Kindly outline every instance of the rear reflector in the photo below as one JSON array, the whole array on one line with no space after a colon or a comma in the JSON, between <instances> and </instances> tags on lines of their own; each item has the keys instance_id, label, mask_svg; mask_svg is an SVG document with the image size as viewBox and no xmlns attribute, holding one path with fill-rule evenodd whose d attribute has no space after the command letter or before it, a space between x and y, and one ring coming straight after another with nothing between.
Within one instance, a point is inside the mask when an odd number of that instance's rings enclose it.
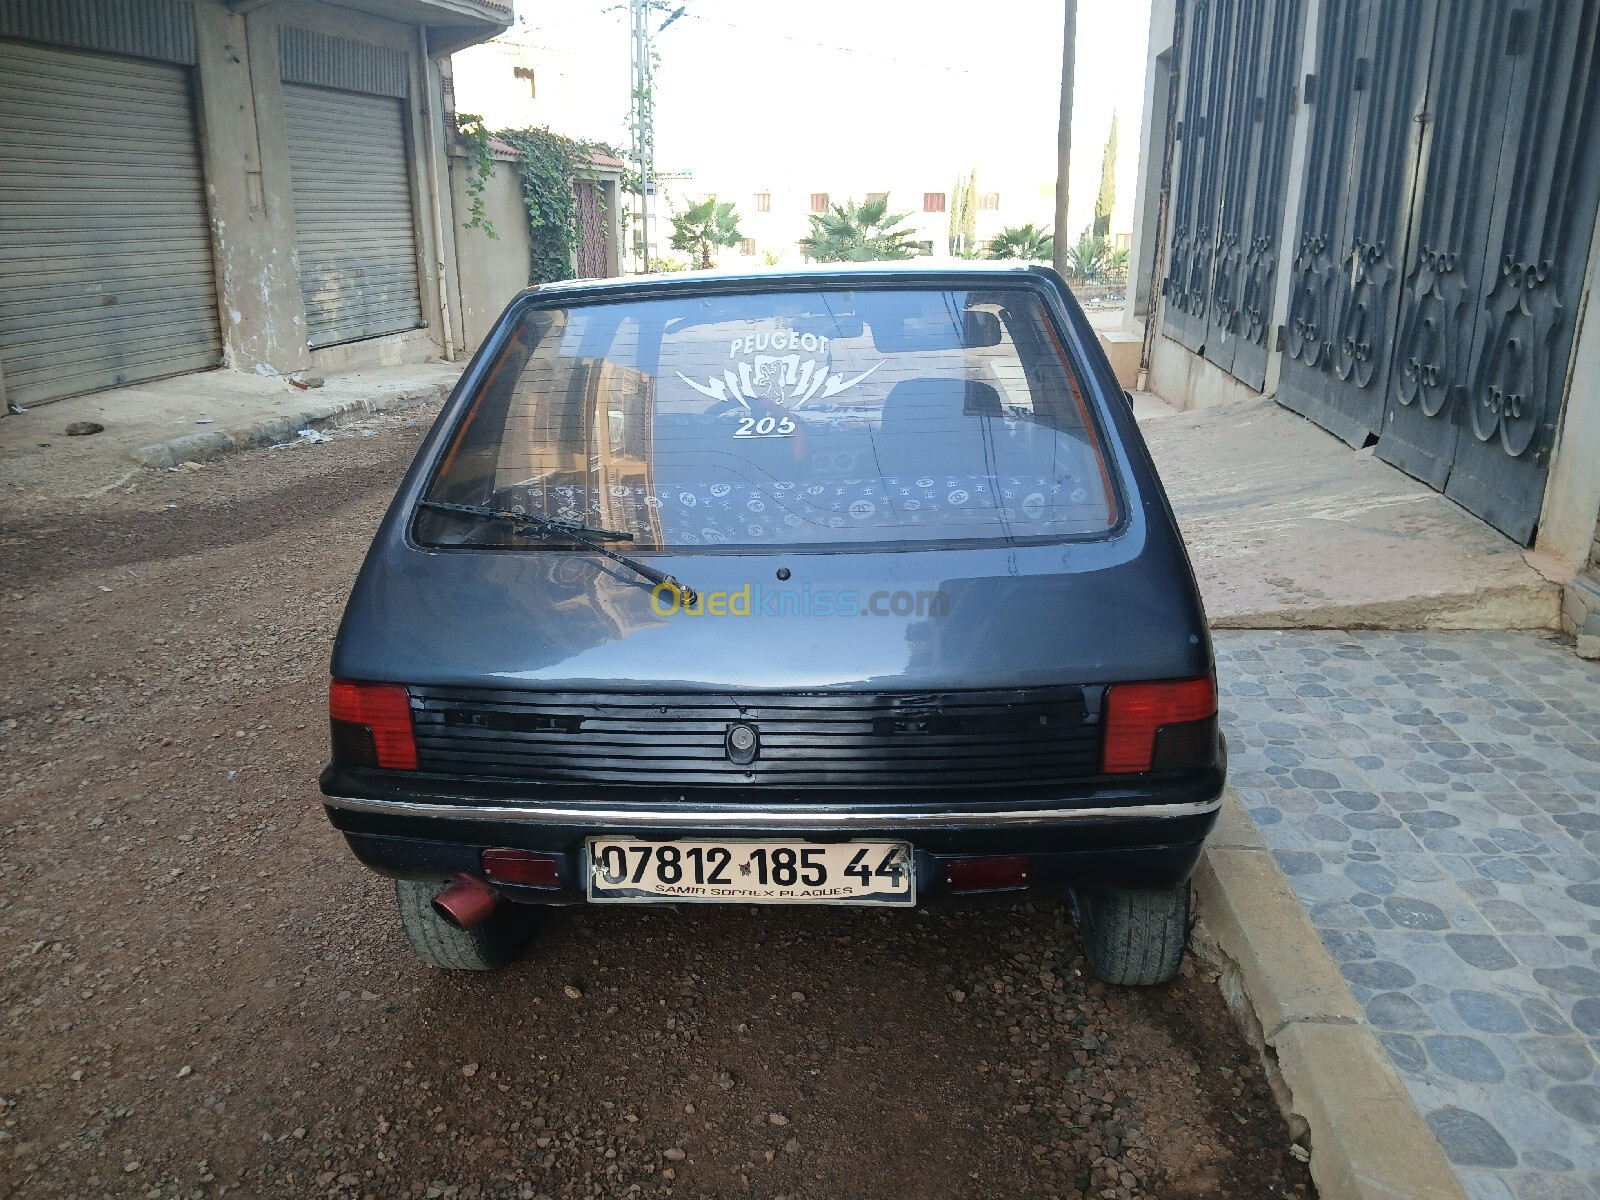
<instances>
[{"instance_id":1,"label":"rear reflector","mask_svg":"<svg viewBox=\"0 0 1600 1200\"><path fill-rule=\"evenodd\" d=\"M949 892L973 892L1011 890L1026 887L1029 880L1030 859L1025 856L999 856L954 859L944 863L944 883Z\"/></svg>"},{"instance_id":2,"label":"rear reflector","mask_svg":"<svg viewBox=\"0 0 1600 1200\"><path fill-rule=\"evenodd\" d=\"M403 686L334 680L330 687L329 706L336 760L346 765L374 766L392 769L416 770L418 765L409 694Z\"/></svg>"},{"instance_id":3,"label":"rear reflector","mask_svg":"<svg viewBox=\"0 0 1600 1200\"><path fill-rule=\"evenodd\" d=\"M1113 685L1107 690L1103 771L1108 774L1202 767L1215 758L1215 723L1217 703L1214 679L1209 676L1191 680ZM1164 733L1161 756L1155 760L1158 733ZM1204 728L1173 729L1194 723Z\"/></svg>"},{"instance_id":4,"label":"rear reflector","mask_svg":"<svg viewBox=\"0 0 1600 1200\"><path fill-rule=\"evenodd\" d=\"M522 850L494 848L483 851L481 859L484 872L491 882L553 889L561 887L556 856Z\"/></svg>"}]
</instances>

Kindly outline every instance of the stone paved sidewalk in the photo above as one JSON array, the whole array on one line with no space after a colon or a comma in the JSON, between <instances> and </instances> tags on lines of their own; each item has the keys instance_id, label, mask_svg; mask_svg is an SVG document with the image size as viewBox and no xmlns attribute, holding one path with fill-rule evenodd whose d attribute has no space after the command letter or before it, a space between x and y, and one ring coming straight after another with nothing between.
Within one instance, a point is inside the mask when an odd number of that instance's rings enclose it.
<instances>
[{"instance_id":1,"label":"stone paved sidewalk","mask_svg":"<svg viewBox=\"0 0 1600 1200\"><path fill-rule=\"evenodd\" d=\"M1584 662L1544 635L1525 633L1296 632L1218 633L1219 680L1234 784L1473 1200L1600 1200L1600 802L1600 664Z\"/></svg>"}]
</instances>

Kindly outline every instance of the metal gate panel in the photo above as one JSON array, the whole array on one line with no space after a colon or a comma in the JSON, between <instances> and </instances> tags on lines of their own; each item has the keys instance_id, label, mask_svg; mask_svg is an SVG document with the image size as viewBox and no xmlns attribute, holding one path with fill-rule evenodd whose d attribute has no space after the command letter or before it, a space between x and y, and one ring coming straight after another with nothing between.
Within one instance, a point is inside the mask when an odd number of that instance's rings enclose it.
<instances>
[{"instance_id":1,"label":"metal gate panel","mask_svg":"<svg viewBox=\"0 0 1600 1200\"><path fill-rule=\"evenodd\" d=\"M1370 64L1357 111L1355 142L1360 151L1352 169L1352 237L1342 269L1348 285L1330 367L1347 391L1359 388L1358 411L1370 414L1370 433L1380 429L1399 293L1399 278L1418 175L1422 123L1415 119L1424 111L1430 56L1427 49L1435 22L1435 0L1378 4L1369 25L1363 61Z\"/></svg>"},{"instance_id":2,"label":"metal gate panel","mask_svg":"<svg viewBox=\"0 0 1600 1200\"><path fill-rule=\"evenodd\" d=\"M1165 302L1162 316L1163 332L1192 352L1202 352L1208 330L1207 309L1214 269L1220 142L1225 126L1228 57L1234 0L1196 0L1183 52L1183 104L1176 133L1179 138L1167 274L1162 285Z\"/></svg>"},{"instance_id":3,"label":"metal gate panel","mask_svg":"<svg viewBox=\"0 0 1600 1200\"><path fill-rule=\"evenodd\" d=\"M9 401L32 403L218 366L222 351L210 231L189 72L182 68L0 41L0 357Z\"/></svg>"},{"instance_id":4,"label":"metal gate panel","mask_svg":"<svg viewBox=\"0 0 1600 1200\"><path fill-rule=\"evenodd\" d=\"M360 93L404 98L410 95L410 60L405 52L291 26L280 26L278 54L281 79L285 82Z\"/></svg>"},{"instance_id":5,"label":"metal gate panel","mask_svg":"<svg viewBox=\"0 0 1600 1200\"><path fill-rule=\"evenodd\" d=\"M1331 3L1326 11L1326 39L1320 47L1316 105L1344 110L1327 122L1344 137L1329 147L1321 184L1335 193L1318 203L1307 189L1279 400L1358 447L1381 429L1401 265L1416 178L1419 124L1413 120L1423 109L1437 0L1366 0L1360 3Z\"/></svg>"},{"instance_id":6,"label":"metal gate panel","mask_svg":"<svg viewBox=\"0 0 1600 1200\"><path fill-rule=\"evenodd\" d=\"M404 103L398 99L285 83L283 89L293 185L300 278L306 307L309 346L319 348L410 330L422 326L419 268Z\"/></svg>"},{"instance_id":7,"label":"metal gate panel","mask_svg":"<svg viewBox=\"0 0 1600 1200\"><path fill-rule=\"evenodd\" d=\"M1230 38L1235 45L1233 78L1228 94L1213 275L1208 310L1210 330L1203 349L1206 358L1259 392L1265 385L1267 345L1278 258L1282 203L1294 111L1294 91L1302 32L1302 0L1240 0Z\"/></svg>"},{"instance_id":8,"label":"metal gate panel","mask_svg":"<svg viewBox=\"0 0 1600 1200\"><path fill-rule=\"evenodd\" d=\"M1566 380L1600 189L1600 6L1586 0L1323 0L1315 70L1303 82L1309 129L1296 241L1289 263L1277 400L1358 447L1376 440L1376 454L1439 489L1520 542L1533 538ZM1275 131L1277 97L1293 84L1302 20L1295 1L1197 0L1183 57L1163 323L1168 336L1258 389L1265 382L1266 340L1288 137Z\"/></svg>"},{"instance_id":9,"label":"metal gate panel","mask_svg":"<svg viewBox=\"0 0 1600 1200\"><path fill-rule=\"evenodd\" d=\"M1499 179L1512 72L1504 50L1508 7L1504 0L1458 0L1450 19L1437 23L1424 123L1422 185L1415 209L1414 232L1406 262L1395 354L1387 388L1387 404L1377 455L1436 488L1444 488L1454 460L1461 409L1458 402L1471 363L1484 280L1483 258Z\"/></svg>"},{"instance_id":10,"label":"metal gate panel","mask_svg":"<svg viewBox=\"0 0 1600 1200\"><path fill-rule=\"evenodd\" d=\"M1277 401L1356 445L1362 444L1369 432L1365 423L1335 403L1328 384L1335 332L1342 306L1341 279L1338 258L1350 235L1348 225L1349 172L1354 154L1354 83L1368 17L1367 4L1324 0L1319 28L1317 70L1306 82L1302 100L1311 106L1311 123L1297 244L1290 265L1290 293L1284 328L1284 350Z\"/></svg>"},{"instance_id":11,"label":"metal gate panel","mask_svg":"<svg viewBox=\"0 0 1600 1200\"><path fill-rule=\"evenodd\" d=\"M0 0L0 36L87 50L102 51L193 66L197 61L194 5L188 0Z\"/></svg>"},{"instance_id":12,"label":"metal gate panel","mask_svg":"<svg viewBox=\"0 0 1600 1200\"><path fill-rule=\"evenodd\" d=\"M1221 24L1225 14L1219 5L1213 42L1218 48L1212 59L1224 68L1217 82L1221 102L1217 109L1220 119L1208 141L1216 164L1214 193L1206 199L1214 231L1211 244L1210 278L1205 281L1206 301L1202 343L1193 349L1227 372L1233 367L1235 338L1231 335L1238 319L1237 284L1242 271L1244 201L1259 148L1254 144L1256 75L1263 27L1261 0L1235 0L1227 26Z\"/></svg>"},{"instance_id":13,"label":"metal gate panel","mask_svg":"<svg viewBox=\"0 0 1600 1200\"><path fill-rule=\"evenodd\" d=\"M600 278L607 276L607 237L599 182L580 178L573 181L578 237L576 268L578 278Z\"/></svg>"},{"instance_id":14,"label":"metal gate panel","mask_svg":"<svg viewBox=\"0 0 1600 1200\"><path fill-rule=\"evenodd\" d=\"M1444 493L1521 543L1530 544L1537 527L1556 424L1559 418L1600 193L1600 54L1600 7L1591 0L1523 0L1508 12L1502 44L1511 64L1511 92L1496 195L1495 220L1489 232L1479 315L1454 465Z\"/></svg>"}]
</instances>

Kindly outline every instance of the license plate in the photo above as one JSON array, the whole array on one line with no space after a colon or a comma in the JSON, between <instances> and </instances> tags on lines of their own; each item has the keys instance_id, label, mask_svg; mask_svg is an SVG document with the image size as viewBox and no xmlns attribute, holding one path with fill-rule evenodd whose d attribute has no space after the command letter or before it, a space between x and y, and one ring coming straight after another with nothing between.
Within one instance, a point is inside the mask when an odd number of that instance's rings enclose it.
<instances>
[{"instance_id":1,"label":"license plate","mask_svg":"<svg viewBox=\"0 0 1600 1200\"><path fill-rule=\"evenodd\" d=\"M853 842L822 844L728 840L713 841L679 840L656 842L619 838L591 838L588 842L588 897L591 902L915 905L915 892L910 847L904 842Z\"/></svg>"}]
</instances>

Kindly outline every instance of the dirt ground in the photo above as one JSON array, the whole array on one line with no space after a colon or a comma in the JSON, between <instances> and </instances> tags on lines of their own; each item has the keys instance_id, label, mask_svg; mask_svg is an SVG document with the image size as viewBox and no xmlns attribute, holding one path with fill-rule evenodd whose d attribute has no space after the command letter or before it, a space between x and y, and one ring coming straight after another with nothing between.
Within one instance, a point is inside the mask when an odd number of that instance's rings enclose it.
<instances>
[{"instance_id":1,"label":"dirt ground","mask_svg":"<svg viewBox=\"0 0 1600 1200\"><path fill-rule=\"evenodd\" d=\"M0 748L0 1195L495 1197L1257 1197L1310 1195L1307 1171L1289 1152L1285 1127L1205 968L1189 964L1174 986L1142 992L1107 989L1087 980L1075 934L1048 905L887 914L849 909L566 910L549 917L528 961L491 977L438 972L411 958L393 917L390 884L361 870L322 817L314 782L325 755L326 661L343 600L371 533L430 416L427 411L339 431L332 444L253 452L198 470L139 473L112 491L45 510L33 501L0 523Z\"/></svg>"}]
</instances>

